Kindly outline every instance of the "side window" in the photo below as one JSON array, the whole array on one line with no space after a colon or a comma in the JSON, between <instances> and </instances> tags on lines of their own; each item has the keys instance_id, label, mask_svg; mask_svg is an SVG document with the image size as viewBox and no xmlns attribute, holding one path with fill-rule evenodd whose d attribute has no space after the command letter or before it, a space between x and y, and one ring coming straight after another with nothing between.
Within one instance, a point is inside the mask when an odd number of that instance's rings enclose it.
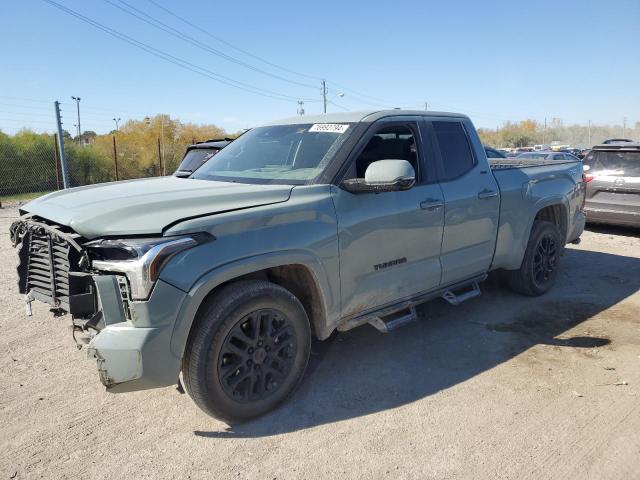
<instances>
[{"instance_id":1,"label":"side window","mask_svg":"<svg viewBox=\"0 0 640 480\"><path fill-rule=\"evenodd\" d=\"M345 179L360 178L364 178L367 167L373 162L386 159L400 159L407 160L413 167L416 173L416 177L419 182L420 174L416 137L412 128L405 124L403 125L393 125L384 127L375 133L369 141L347 173Z\"/></svg>"},{"instance_id":2,"label":"side window","mask_svg":"<svg viewBox=\"0 0 640 480\"><path fill-rule=\"evenodd\" d=\"M443 177L439 180L444 181L451 180L460 176L472 169L475 163L467 136L463 126L460 122L433 121L433 125L442 159Z\"/></svg>"}]
</instances>

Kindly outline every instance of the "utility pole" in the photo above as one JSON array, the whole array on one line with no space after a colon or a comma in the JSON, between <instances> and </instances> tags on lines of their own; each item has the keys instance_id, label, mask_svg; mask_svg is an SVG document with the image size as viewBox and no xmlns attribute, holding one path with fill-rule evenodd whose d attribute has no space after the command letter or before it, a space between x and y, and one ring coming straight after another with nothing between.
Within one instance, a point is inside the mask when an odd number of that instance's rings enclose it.
<instances>
[{"instance_id":1,"label":"utility pole","mask_svg":"<svg viewBox=\"0 0 640 480\"><path fill-rule=\"evenodd\" d=\"M428 102L424 102L425 110L426 112L428 109Z\"/></svg>"},{"instance_id":2,"label":"utility pole","mask_svg":"<svg viewBox=\"0 0 640 480\"><path fill-rule=\"evenodd\" d=\"M119 179L118 165L117 156L117 150L116 137L114 134L112 138L113 140L113 146L114 162L115 176L115 180L118 181Z\"/></svg>"},{"instance_id":3,"label":"utility pole","mask_svg":"<svg viewBox=\"0 0 640 480\"><path fill-rule=\"evenodd\" d=\"M328 93L325 80L322 80L322 85L323 105L323 113L327 114L327 93Z\"/></svg>"},{"instance_id":4,"label":"utility pole","mask_svg":"<svg viewBox=\"0 0 640 480\"><path fill-rule=\"evenodd\" d=\"M626 125L627 117L624 117L623 120L623 127L622 138L625 138L626 130Z\"/></svg>"},{"instance_id":5,"label":"utility pole","mask_svg":"<svg viewBox=\"0 0 640 480\"><path fill-rule=\"evenodd\" d=\"M81 135L82 133L80 119L80 112L79 105L81 98L79 97L71 96L72 100L76 101L77 107L77 121L78 139L78 143L82 145L82 140Z\"/></svg>"},{"instance_id":6,"label":"utility pole","mask_svg":"<svg viewBox=\"0 0 640 480\"><path fill-rule=\"evenodd\" d=\"M166 164L165 159L165 151L164 132L163 134L164 126L164 117L162 114L161 119L161 172L163 176L166 175L165 168Z\"/></svg>"},{"instance_id":7,"label":"utility pole","mask_svg":"<svg viewBox=\"0 0 640 480\"><path fill-rule=\"evenodd\" d=\"M159 169L160 175L158 176L163 176L163 164L161 151L161 147L160 138L158 138L158 142L157 146L158 150L159 166L160 167Z\"/></svg>"},{"instance_id":8,"label":"utility pole","mask_svg":"<svg viewBox=\"0 0 640 480\"><path fill-rule=\"evenodd\" d=\"M119 129L119 120L120 122L121 118L113 118L113 120L115 123L116 129L114 130L118 131Z\"/></svg>"},{"instance_id":9,"label":"utility pole","mask_svg":"<svg viewBox=\"0 0 640 480\"><path fill-rule=\"evenodd\" d=\"M304 101L300 100L296 103L298 104L297 114L301 116L302 116L305 114L304 105Z\"/></svg>"},{"instance_id":10,"label":"utility pole","mask_svg":"<svg viewBox=\"0 0 640 480\"><path fill-rule=\"evenodd\" d=\"M68 176L68 172L66 158L64 148L64 138L62 132L62 126L60 109L60 105L58 101L54 101L54 107L56 118L57 125L58 145L61 168L62 171L63 187L65 189L69 188Z\"/></svg>"},{"instance_id":11,"label":"utility pole","mask_svg":"<svg viewBox=\"0 0 640 480\"><path fill-rule=\"evenodd\" d=\"M60 190L60 169L59 164L58 143L58 137L57 133L54 133L54 156L56 175L56 184L57 190Z\"/></svg>"},{"instance_id":12,"label":"utility pole","mask_svg":"<svg viewBox=\"0 0 640 480\"><path fill-rule=\"evenodd\" d=\"M591 120L589 120L588 123L588 146L592 146L591 143Z\"/></svg>"},{"instance_id":13,"label":"utility pole","mask_svg":"<svg viewBox=\"0 0 640 480\"><path fill-rule=\"evenodd\" d=\"M547 124L547 120L545 116L544 121L543 138L542 144L545 145L546 133Z\"/></svg>"}]
</instances>

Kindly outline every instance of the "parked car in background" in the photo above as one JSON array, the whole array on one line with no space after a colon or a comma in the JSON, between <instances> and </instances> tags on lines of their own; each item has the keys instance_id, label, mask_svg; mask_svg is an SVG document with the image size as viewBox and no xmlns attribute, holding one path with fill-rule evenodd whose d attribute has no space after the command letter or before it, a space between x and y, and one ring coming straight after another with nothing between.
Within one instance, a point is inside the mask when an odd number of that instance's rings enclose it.
<instances>
[{"instance_id":1,"label":"parked car in background","mask_svg":"<svg viewBox=\"0 0 640 480\"><path fill-rule=\"evenodd\" d=\"M201 142L188 146L184 157L174 175L180 177L187 177L190 175L207 161L230 143L231 143L232 139L228 138L222 139L214 139Z\"/></svg>"},{"instance_id":2,"label":"parked car in background","mask_svg":"<svg viewBox=\"0 0 640 480\"><path fill-rule=\"evenodd\" d=\"M580 161L577 157L573 155L568 153L548 151L543 152L529 152L520 154L515 158L520 159L533 159L542 160L575 161Z\"/></svg>"},{"instance_id":3,"label":"parked car in background","mask_svg":"<svg viewBox=\"0 0 640 480\"><path fill-rule=\"evenodd\" d=\"M581 151L581 149L577 148L568 148L560 150L560 152L567 153L568 153L578 158L580 158L579 155Z\"/></svg>"},{"instance_id":4,"label":"parked car in background","mask_svg":"<svg viewBox=\"0 0 640 480\"><path fill-rule=\"evenodd\" d=\"M543 151L551 149L549 148L551 147L547 144L537 144L533 146L533 151Z\"/></svg>"},{"instance_id":5,"label":"parked car in background","mask_svg":"<svg viewBox=\"0 0 640 480\"><path fill-rule=\"evenodd\" d=\"M584 158L584 169L587 186L585 209L588 222L601 223L640 227L640 143L623 142L605 144L594 146L590 153Z\"/></svg>"},{"instance_id":6,"label":"parked car in background","mask_svg":"<svg viewBox=\"0 0 640 480\"><path fill-rule=\"evenodd\" d=\"M634 143L633 140L620 138L614 138L612 139L608 139L602 142L603 145L606 145L618 143Z\"/></svg>"},{"instance_id":7,"label":"parked car in background","mask_svg":"<svg viewBox=\"0 0 640 480\"><path fill-rule=\"evenodd\" d=\"M500 150L492 148L493 147L484 146L487 158L507 158L507 155Z\"/></svg>"},{"instance_id":8,"label":"parked car in background","mask_svg":"<svg viewBox=\"0 0 640 480\"><path fill-rule=\"evenodd\" d=\"M579 157L577 158L583 159L586 157L591 150L592 149L588 148L580 151L580 152L577 156Z\"/></svg>"}]
</instances>

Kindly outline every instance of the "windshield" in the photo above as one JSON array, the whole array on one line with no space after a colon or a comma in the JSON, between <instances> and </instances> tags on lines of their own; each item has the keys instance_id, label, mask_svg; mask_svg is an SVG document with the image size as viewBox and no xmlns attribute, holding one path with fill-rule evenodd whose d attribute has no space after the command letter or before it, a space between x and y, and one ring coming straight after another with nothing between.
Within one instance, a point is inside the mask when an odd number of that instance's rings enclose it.
<instances>
[{"instance_id":1,"label":"windshield","mask_svg":"<svg viewBox=\"0 0 640 480\"><path fill-rule=\"evenodd\" d=\"M640 151L591 151L583 162L590 167L591 171L598 172L605 172L609 175L632 176L640 176Z\"/></svg>"},{"instance_id":2,"label":"windshield","mask_svg":"<svg viewBox=\"0 0 640 480\"><path fill-rule=\"evenodd\" d=\"M250 183L269 183L302 184L314 179L321 173L344 140L351 124L297 124L259 127L250 130L218 153L193 174L192 178L210 180L235 181Z\"/></svg>"}]
</instances>

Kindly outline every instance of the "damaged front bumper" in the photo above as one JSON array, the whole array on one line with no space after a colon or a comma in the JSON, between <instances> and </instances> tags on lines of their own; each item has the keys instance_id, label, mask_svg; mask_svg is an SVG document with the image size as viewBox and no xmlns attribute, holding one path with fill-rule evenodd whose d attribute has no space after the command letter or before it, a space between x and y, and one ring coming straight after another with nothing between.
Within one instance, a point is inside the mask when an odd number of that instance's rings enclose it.
<instances>
[{"instance_id":1,"label":"damaged front bumper","mask_svg":"<svg viewBox=\"0 0 640 480\"><path fill-rule=\"evenodd\" d=\"M181 363L180 359L171 353L170 341L178 311L185 297L184 292L162 281L158 281L149 299L143 302L124 302L118 283L113 275L94 275L99 309L105 326L91 338L88 347L88 357L96 360L101 381L110 392L116 393L167 386L176 384Z\"/></svg>"}]
</instances>

